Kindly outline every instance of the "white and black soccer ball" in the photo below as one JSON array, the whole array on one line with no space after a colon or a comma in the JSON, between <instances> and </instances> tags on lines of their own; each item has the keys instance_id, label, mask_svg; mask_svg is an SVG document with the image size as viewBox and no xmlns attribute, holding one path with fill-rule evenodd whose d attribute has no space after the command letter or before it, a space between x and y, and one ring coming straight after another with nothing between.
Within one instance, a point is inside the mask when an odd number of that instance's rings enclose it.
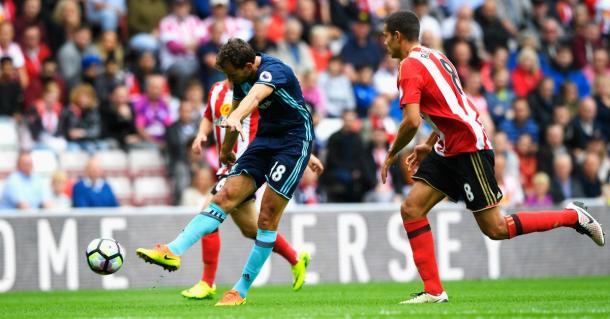
<instances>
[{"instance_id":1,"label":"white and black soccer ball","mask_svg":"<svg viewBox=\"0 0 610 319\"><path fill-rule=\"evenodd\" d=\"M91 270L100 275L108 275L117 272L122 267L124 260L123 254L124 250L116 240L104 238L98 238L91 241L88 245L86 251L87 262Z\"/></svg>"}]
</instances>

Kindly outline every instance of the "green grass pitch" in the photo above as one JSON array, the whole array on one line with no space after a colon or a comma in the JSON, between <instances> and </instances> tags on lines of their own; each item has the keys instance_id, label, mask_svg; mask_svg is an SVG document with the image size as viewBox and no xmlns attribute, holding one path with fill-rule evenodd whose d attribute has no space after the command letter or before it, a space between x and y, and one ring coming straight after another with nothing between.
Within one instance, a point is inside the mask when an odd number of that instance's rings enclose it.
<instances>
[{"instance_id":1,"label":"green grass pitch","mask_svg":"<svg viewBox=\"0 0 610 319\"><path fill-rule=\"evenodd\" d=\"M610 277L582 277L584 278L525 279L515 280L446 282L445 286L451 300L448 304L404 305L396 304L422 287L417 283L395 283L312 285L297 293L292 292L289 286L276 286L256 287L251 290L247 304L239 307L227 308L212 307L217 299L200 301L183 299L179 294L180 288L159 288L109 291L43 292L21 292L0 294L0 318L310 318L610 318Z\"/></svg>"}]
</instances>

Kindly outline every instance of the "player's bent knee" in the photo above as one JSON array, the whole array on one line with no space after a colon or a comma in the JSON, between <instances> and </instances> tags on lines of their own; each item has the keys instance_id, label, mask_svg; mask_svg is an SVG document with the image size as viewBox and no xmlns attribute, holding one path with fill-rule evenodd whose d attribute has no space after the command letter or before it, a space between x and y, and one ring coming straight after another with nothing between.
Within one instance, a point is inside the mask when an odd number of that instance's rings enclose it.
<instances>
[{"instance_id":1,"label":"player's bent knee","mask_svg":"<svg viewBox=\"0 0 610 319\"><path fill-rule=\"evenodd\" d=\"M483 233L489 238L493 240L501 240L508 239L508 232L505 226L503 225L494 225L492 226L487 226L482 229Z\"/></svg>"},{"instance_id":2,"label":"player's bent knee","mask_svg":"<svg viewBox=\"0 0 610 319\"><path fill-rule=\"evenodd\" d=\"M420 207L419 206L414 204L412 200L406 199L401 205L401 213L402 219L406 221L419 219L424 216L424 210Z\"/></svg>"}]
</instances>

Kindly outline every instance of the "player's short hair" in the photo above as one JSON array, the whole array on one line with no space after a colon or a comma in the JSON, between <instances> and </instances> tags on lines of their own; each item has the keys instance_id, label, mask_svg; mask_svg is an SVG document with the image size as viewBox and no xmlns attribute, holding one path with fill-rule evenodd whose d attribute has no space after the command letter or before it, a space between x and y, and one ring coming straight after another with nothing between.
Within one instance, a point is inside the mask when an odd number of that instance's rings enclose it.
<instances>
[{"instance_id":1,"label":"player's short hair","mask_svg":"<svg viewBox=\"0 0 610 319\"><path fill-rule=\"evenodd\" d=\"M216 66L221 69L229 62L234 68L239 69L243 68L247 63L254 63L256 55L255 51L251 47L248 43L241 39L237 38L231 38L226 44L222 45L219 52L217 56Z\"/></svg>"},{"instance_id":2,"label":"player's short hair","mask_svg":"<svg viewBox=\"0 0 610 319\"><path fill-rule=\"evenodd\" d=\"M397 31L401 33L408 41L417 41L419 37L420 29L420 25L419 20L415 13L407 10L408 11L398 11L389 15L385 20L386 27L389 32L393 33Z\"/></svg>"}]
</instances>

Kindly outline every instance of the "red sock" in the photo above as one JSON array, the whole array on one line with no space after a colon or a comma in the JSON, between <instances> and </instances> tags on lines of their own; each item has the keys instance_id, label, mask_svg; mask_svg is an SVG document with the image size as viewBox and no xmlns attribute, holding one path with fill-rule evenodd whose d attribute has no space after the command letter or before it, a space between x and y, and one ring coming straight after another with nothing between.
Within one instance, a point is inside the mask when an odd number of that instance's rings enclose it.
<instances>
[{"instance_id":1,"label":"red sock","mask_svg":"<svg viewBox=\"0 0 610 319\"><path fill-rule=\"evenodd\" d=\"M572 227L578 222L578 215L575 210L567 209L559 211L520 212L510 215L504 217L508 228L509 238L529 233L547 231L561 226Z\"/></svg>"},{"instance_id":2,"label":"red sock","mask_svg":"<svg viewBox=\"0 0 610 319\"><path fill-rule=\"evenodd\" d=\"M408 235L410 244L413 254L413 258L424 284L424 288L425 292L435 295L439 295L443 290L438 272L438 268L436 262L434 242L430 226L427 218L423 218L415 221L404 221L403 224Z\"/></svg>"},{"instance_id":3,"label":"red sock","mask_svg":"<svg viewBox=\"0 0 610 319\"><path fill-rule=\"evenodd\" d=\"M298 257L296 252L280 233L278 233L275 244L273 248L273 252L277 253L287 260L291 265L295 265L298 261Z\"/></svg>"},{"instance_id":4,"label":"red sock","mask_svg":"<svg viewBox=\"0 0 610 319\"><path fill-rule=\"evenodd\" d=\"M214 285L216 272L218 267L219 254L220 250L221 242L219 232L218 230L206 235L201 238L202 250L202 258L204 265L202 277L202 281L204 281L211 287Z\"/></svg>"}]
</instances>

